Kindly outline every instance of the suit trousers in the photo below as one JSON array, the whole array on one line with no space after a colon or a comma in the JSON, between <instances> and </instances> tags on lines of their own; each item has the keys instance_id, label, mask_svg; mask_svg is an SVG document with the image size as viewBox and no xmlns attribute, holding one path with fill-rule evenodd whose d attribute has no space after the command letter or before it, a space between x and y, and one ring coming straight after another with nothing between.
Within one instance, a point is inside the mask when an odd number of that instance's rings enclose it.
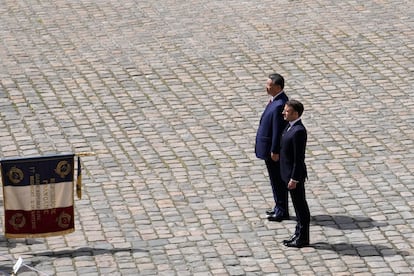
<instances>
[{"instance_id":1,"label":"suit trousers","mask_svg":"<svg viewBox=\"0 0 414 276\"><path fill-rule=\"evenodd\" d=\"M298 182L295 189L290 190L290 192L297 219L297 223L295 233L301 241L309 242L309 233L310 217L310 213L308 205L306 200L305 187L304 182Z\"/></svg>"},{"instance_id":2,"label":"suit trousers","mask_svg":"<svg viewBox=\"0 0 414 276\"><path fill-rule=\"evenodd\" d=\"M288 191L287 187L283 183L281 179L280 170L280 165L279 161L276 162L271 159L265 161L269 176L273 194L273 196L275 203L274 211L277 216L289 216L288 207Z\"/></svg>"}]
</instances>

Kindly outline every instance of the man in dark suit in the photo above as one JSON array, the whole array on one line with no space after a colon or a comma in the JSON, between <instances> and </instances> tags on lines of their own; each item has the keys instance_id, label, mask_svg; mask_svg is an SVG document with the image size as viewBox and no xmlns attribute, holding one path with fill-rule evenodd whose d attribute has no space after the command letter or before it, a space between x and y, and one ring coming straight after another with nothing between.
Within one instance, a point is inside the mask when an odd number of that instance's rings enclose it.
<instances>
[{"instance_id":1,"label":"man in dark suit","mask_svg":"<svg viewBox=\"0 0 414 276\"><path fill-rule=\"evenodd\" d=\"M255 152L257 157L264 160L268 171L275 204L274 208L266 211L269 221L281 221L289 218L288 207L288 191L285 185L282 185L280 177L279 152L280 152L280 141L283 130L286 126L286 122L283 118L282 112L285 104L288 98L284 92L284 78L279 74L276 73L269 75L266 85L267 92L271 97L269 103L266 107L261 117L256 137Z\"/></svg>"},{"instance_id":2,"label":"man in dark suit","mask_svg":"<svg viewBox=\"0 0 414 276\"><path fill-rule=\"evenodd\" d=\"M295 100L291 100L286 103L283 111L284 119L289 122L282 135L280 153L281 177L282 181L289 189L295 211L297 218L297 223L294 235L288 240L283 241L286 246L291 247L303 247L309 245L309 235L310 213L305 194L305 188L304 184L307 177L307 171L305 163L305 154L307 138L307 133L306 129L302 123L301 118L304 108L301 102Z\"/></svg>"}]
</instances>

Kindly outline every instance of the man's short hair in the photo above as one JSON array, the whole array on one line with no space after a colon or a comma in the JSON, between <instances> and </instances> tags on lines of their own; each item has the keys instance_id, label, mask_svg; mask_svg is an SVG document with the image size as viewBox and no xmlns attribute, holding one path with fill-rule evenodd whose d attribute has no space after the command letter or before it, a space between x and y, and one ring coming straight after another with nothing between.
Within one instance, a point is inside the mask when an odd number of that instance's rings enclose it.
<instances>
[{"instance_id":1,"label":"man's short hair","mask_svg":"<svg viewBox=\"0 0 414 276\"><path fill-rule=\"evenodd\" d=\"M296 100L292 100L294 99L288 101L287 100L286 105L290 107L295 111L298 112L299 117L301 117L303 113L304 109L304 107L302 103Z\"/></svg>"},{"instance_id":2,"label":"man's short hair","mask_svg":"<svg viewBox=\"0 0 414 276\"><path fill-rule=\"evenodd\" d=\"M281 75L277 73L272 73L274 74L270 74L268 78L271 79L273 84L276 85L278 85L282 88L280 89L284 89L284 79L282 75L281 77Z\"/></svg>"}]
</instances>

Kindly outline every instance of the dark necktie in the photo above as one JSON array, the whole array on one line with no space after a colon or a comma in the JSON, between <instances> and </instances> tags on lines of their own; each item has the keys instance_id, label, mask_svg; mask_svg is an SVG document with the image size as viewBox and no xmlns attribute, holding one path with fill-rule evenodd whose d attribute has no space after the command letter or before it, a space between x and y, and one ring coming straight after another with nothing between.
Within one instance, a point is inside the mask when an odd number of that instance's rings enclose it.
<instances>
[{"instance_id":1,"label":"dark necktie","mask_svg":"<svg viewBox=\"0 0 414 276\"><path fill-rule=\"evenodd\" d=\"M289 130L291 127L290 123L288 123L286 127L286 132L289 131Z\"/></svg>"}]
</instances>

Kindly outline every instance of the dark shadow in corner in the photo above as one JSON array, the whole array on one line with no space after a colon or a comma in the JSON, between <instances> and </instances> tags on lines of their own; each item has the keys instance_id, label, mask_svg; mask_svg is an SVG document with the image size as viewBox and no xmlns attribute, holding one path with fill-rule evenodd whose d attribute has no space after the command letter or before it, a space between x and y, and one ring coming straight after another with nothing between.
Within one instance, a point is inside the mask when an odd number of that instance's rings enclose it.
<instances>
[{"instance_id":1,"label":"dark shadow in corner","mask_svg":"<svg viewBox=\"0 0 414 276\"><path fill-rule=\"evenodd\" d=\"M81 247L81 248L56 251L47 251L36 253L25 253L23 258L25 259L25 264L31 267L36 267L40 263L44 261L48 258L71 258L83 256L94 256L106 254L115 254L119 252L127 252L131 253L140 252L149 252L149 250L130 248L113 248L107 249L103 248ZM14 265L10 259L10 265L0 266L0 276L2 272L8 273L4 275L9 275L10 274ZM31 271L30 267L23 267L19 271L19 273ZM33 258L27 257L28 256L33 256Z\"/></svg>"},{"instance_id":2,"label":"dark shadow in corner","mask_svg":"<svg viewBox=\"0 0 414 276\"><path fill-rule=\"evenodd\" d=\"M132 253L141 252L149 252L149 250L130 248L113 248L107 249L103 248L81 247L81 248L56 251L48 251L30 254L30 255L40 257L64 258L66 257L93 256L107 254L114 254L120 252L128 252Z\"/></svg>"},{"instance_id":3,"label":"dark shadow in corner","mask_svg":"<svg viewBox=\"0 0 414 276\"><path fill-rule=\"evenodd\" d=\"M387 226L389 224L382 222L378 222L368 217L354 217L339 215L315 215L317 216L312 216L311 220L311 224L321 226L334 228L342 230L365 229L370 228Z\"/></svg>"},{"instance_id":4,"label":"dark shadow in corner","mask_svg":"<svg viewBox=\"0 0 414 276\"><path fill-rule=\"evenodd\" d=\"M26 266L23 266L25 265L29 265L30 267L34 267L40 263L41 262L38 262L24 263L24 265L18 270L18 274L13 274L13 270L14 262L13 264L11 260L10 262L10 265L0 266L0 276L5 275L19 275L20 273L27 272L33 272L33 270ZM37 272L36 275L38 275Z\"/></svg>"},{"instance_id":5,"label":"dark shadow in corner","mask_svg":"<svg viewBox=\"0 0 414 276\"><path fill-rule=\"evenodd\" d=\"M0 265L0 275L10 275L13 269L13 264L9 265Z\"/></svg>"},{"instance_id":6,"label":"dark shadow in corner","mask_svg":"<svg viewBox=\"0 0 414 276\"><path fill-rule=\"evenodd\" d=\"M405 256L409 256L409 253L405 251L399 251L389 247L381 245L359 244L355 244L341 243L331 244L323 242L317 242L308 246L320 250L328 250L337 252L339 255L354 256L364 257L379 256L383 257L388 256L393 256L398 255Z\"/></svg>"}]
</instances>

